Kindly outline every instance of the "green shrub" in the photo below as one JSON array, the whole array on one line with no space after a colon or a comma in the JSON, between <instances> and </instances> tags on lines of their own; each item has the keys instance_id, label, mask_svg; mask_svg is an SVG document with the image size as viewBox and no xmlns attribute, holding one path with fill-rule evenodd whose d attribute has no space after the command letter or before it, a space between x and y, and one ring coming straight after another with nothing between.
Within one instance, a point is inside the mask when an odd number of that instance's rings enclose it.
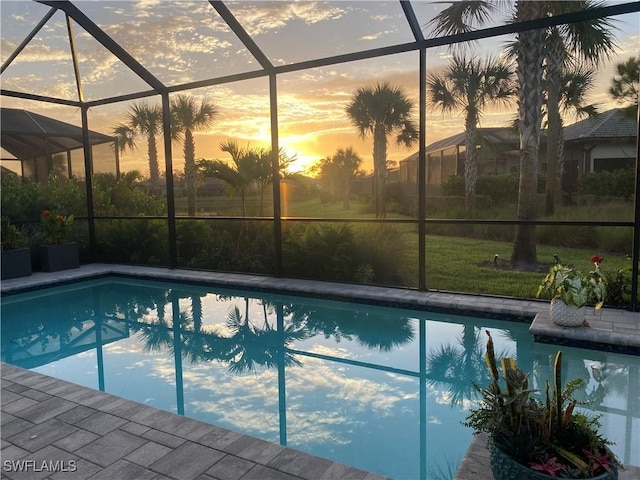
<instances>
[{"instance_id":1,"label":"green shrub","mask_svg":"<svg viewBox=\"0 0 640 480\"><path fill-rule=\"evenodd\" d=\"M261 273L275 273L274 237L271 225L265 222L229 221L179 220L177 223L178 265L191 268L227 271Z\"/></svg>"},{"instance_id":2,"label":"green shrub","mask_svg":"<svg viewBox=\"0 0 640 480\"><path fill-rule=\"evenodd\" d=\"M580 178L578 191L582 195L594 195L597 200L608 197L618 197L630 201L633 197L635 189L635 173L633 169L620 169L613 171L607 171L585 174Z\"/></svg>"},{"instance_id":3,"label":"green shrub","mask_svg":"<svg viewBox=\"0 0 640 480\"><path fill-rule=\"evenodd\" d=\"M442 192L443 196L457 196L464 197L465 194L464 177L456 175L451 175L449 178L442 182Z\"/></svg>"},{"instance_id":4,"label":"green shrub","mask_svg":"<svg viewBox=\"0 0 640 480\"><path fill-rule=\"evenodd\" d=\"M42 211L47 210L59 212L64 215L82 216L87 214L84 184L75 178L67 179L52 174L45 183L39 183L31 179L24 180L14 175L2 175L1 180L2 193L1 198L1 206L3 215L10 217L14 221L39 220Z\"/></svg>"},{"instance_id":5,"label":"green shrub","mask_svg":"<svg viewBox=\"0 0 640 480\"><path fill-rule=\"evenodd\" d=\"M394 284L407 285L405 276L407 257L406 235L400 232L397 226L386 224L357 224L354 228L356 242L359 255L358 265L353 272L362 272L363 266L371 267L366 271L373 275L368 281L364 278L358 278L354 276L353 280L362 283Z\"/></svg>"},{"instance_id":6,"label":"green shrub","mask_svg":"<svg viewBox=\"0 0 640 480\"><path fill-rule=\"evenodd\" d=\"M292 225L283 235L283 262L286 275L330 281L369 282L392 284L403 282L404 257L406 249L403 236L395 226L367 224L362 225L334 224Z\"/></svg>"},{"instance_id":7,"label":"green shrub","mask_svg":"<svg viewBox=\"0 0 640 480\"><path fill-rule=\"evenodd\" d=\"M0 176L1 196L1 208L3 216L7 216L14 221L35 219L39 218L41 211L39 211L36 205L36 200L38 196L38 190L39 186L36 182L29 180L22 181L18 175L4 174Z\"/></svg>"},{"instance_id":8,"label":"green shrub","mask_svg":"<svg viewBox=\"0 0 640 480\"><path fill-rule=\"evenodd\" d=\"M486 206L495 205L508 205L518 201L519 183L519 174L483 174L478 176L476 187L476 196L485 196L489 197L491 201L485 204ZM457 196L464 197L465 193L464 176L452 175L447 180L442 183L442 192L444 196ZM538 175L538 193L544 193L546 180L543 175ZM476 207L481 209L484 205L478 205L476 197Z\"/></svg>"},{"instance_id":9,"label":"green shrub","mask_svg":"<svg viewBox=\"0 0 640 480\"><path fill-rule=\"evenodd\" d=\"M114 220L96 221L97 257L99 261L111 263L126 263L148 265L169 265L168 242L168 230L166 220L141 219L131 220Z\"/></svg>"},{"instance_id":10,"label":"green shrub","mask_svg":"<svg viewBox=\"0 0 640 480\"><path fill-rule=\"evenodd\" d=\"M632 272L630 266L625 266L620 269L614 274L605 271L604 277L605 275L607 293L605 301L605 305L622 307L631 305L632 283Z\"/></svg>"},{"instance_id":11,"label":"green shrub","mask_svg":"<svg viewBox=\"0 0 640 480\"><path fill-rule=\"evenodd\" d=\"M138 172L134 171L123 174L118 177L112 174L96 174L93 178L93 201L95 214L99 216L114 216L118 215L127 216L162 215L167 213L164 199L159 199L147 194L146 190L140 182L141 177Z\"/></svg>"},{"instance_id":12,"label":"green shrub","mask_svg":"<svg viewBox=\"0 0 640 480\"><path fill-rule=\"evenodd\" d=\"M543 225L537 227L536 231L537 235L538 243L567 247L576 248L580 247L585 248L598 248L600 244L599 233L598 227L592 226L578 226L564 227L560 228L554 225Z\"/></svg>"},{"instance_id":13,"label":"green shrub","mask_svg":"<svg viewBox=\"0 0 640 480\"><path fill-rule=\"evenodd\" d=\"M352 281L354 269L353 260L358 257L353 230L348 224L312 224L310 225L295 225L288 229L287 234L283 236L283 265L286 273L294 276L321 280Z\"/></svg>"}]
</instances>

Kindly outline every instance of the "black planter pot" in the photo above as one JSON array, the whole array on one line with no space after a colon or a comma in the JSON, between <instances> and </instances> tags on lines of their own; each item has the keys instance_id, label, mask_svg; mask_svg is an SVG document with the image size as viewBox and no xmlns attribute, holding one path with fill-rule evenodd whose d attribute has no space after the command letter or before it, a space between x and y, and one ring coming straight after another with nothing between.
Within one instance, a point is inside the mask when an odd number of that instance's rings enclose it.
<instances>
[{"instance_id":1,"label":"black planter pot","mask_svg":"<svg viewBox=\"0 0 640 480\"><path fill-rule=\"evenodd\" d=\"M45 272L54 272L62 270L73 269L79 268L79 244L75 242L69 242L71 243L44 245L40 245L40 251L41 269Z\"/></svg>"},{"instance_id":2,"label":"black planter pot","mask_svg":"<svg viewBox=\"0 0 640 480\"><path fill-rule=\"evenodd\" d=\"M19 249L3 250L1 253L1 279L4 280L28 276L32 275L31 258L31 250L28 248L17 248Z\"/></svg>"},{"instance_id":3,"label":"black planter pot","mask_svg":"<svg viewBox=\"0 0 640 480\"><path fill-rule=\"evenodd\" d=\"M492 444L490 448L490 461L493 474L496 480L552 480L557 478L540 472L533 470L521 464ZM618 474L616 467L612 465L612 473L606 472L596 477L593 477L586 480L617 480Z\"/></svg>"}]
</instances>

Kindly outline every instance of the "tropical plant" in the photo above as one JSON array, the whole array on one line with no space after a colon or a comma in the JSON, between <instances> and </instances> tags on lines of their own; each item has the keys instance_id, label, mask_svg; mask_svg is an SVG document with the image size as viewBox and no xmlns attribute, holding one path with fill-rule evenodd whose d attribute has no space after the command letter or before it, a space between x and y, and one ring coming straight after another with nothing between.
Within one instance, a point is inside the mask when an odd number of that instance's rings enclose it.
<instances>
[{"instance_id":1,"label":"tropical plant","mask_svg":"<svg viewBox=\"0 0 640 480\"><path fill-rule=\"evenodd\" d=\"M104 216L127 215L131 216L152 215L162 215L166 210L163 200L149 194L143 184L141 175L136 169L122 173L118 176L108 173L98 173L93 175L92 187L94 214Z\"/></svg>"},{"instance_id":2,"label":"tropical plant","mask_svg":"<svg viewBox=\"0 0 640 480\"><path fill-rule=\"evenodd\" d=\"M615 274L604 272L604 276L607 287L606 303L607 305L620 307L630 305L632 296L632 270L630 266L624 266L616 271Z\"/></svg>"},{"instance_id":3,"label":"tropical plant","mask_svg":"<svg viewBox=\"0 0 640 480\"><path fill-rule=\"evenodd\" d=\"M260 193L260 204L259 215L263 217L264 209L264 198L267 187L273 184L274 174L273 155L271 150L257 149L258 157L257 168L255 174L255 180L258 186ZM288 155L282 148L278 150L277 160L278 164L277 169L280 178L288 178L295 181L297 177L289 173L288 169L292 162L296 161L296 155Z\"/></svg>"},{"instance_id":4,"label":"tropical plant","mask_svg":"<svg viewBox=\"0 0 640 480\"><path fill-rule=\"evenodd\" d=\"M587 273L585 273L570 266L557 263L551 267L548 273L539 286L536 296L538 298L542 295L556 299L562 300L565 304L580 307L590 303L594 304L594 309L597 310L601 308L604 303L607 290L605 279L599 268L603 260L600 256L593 256L591 259L595 266L594 270Z\"/></svg>"},{"instance_id":5,"label":"tropical plant","mask_svg":"<svg viewBox=\"0 0 640 480\"><path fill-rule=\"evenodd\" d=\"M135 139L138 134L146 137L147 142L150 182L150 192L154 195L160 194L160 176L157 147L156 142L156 136L162 132L162 108L158 105L150 105L146 103L134 103L127 114L127 118L126 122L115 126L112 133L116 137L118 149L122 152L135 149L136 145Z\"/></svg>"},{"instance_id":6,"label":"tropical plant","mask_svg":"<svg viewBox=\"0 0 640 480\"><path fill-rule=\"evenodd\" d=\"M43 210L40 218L40 222L47 236L47 241L51 244L61 244L67 241L68 234L74 222L74 215L64 216L52 213L48 210Z\"/></svg>"},{"instance_id":7,"label":"tropical plant","mask_svg":"<svg viewBox=\"0 0 640 480\"><path fill-rule=\"evenodd\" d=\"M626 62L622 62L616 65L616 74L612 80L609 90L609 94L616 100L621 103L629 105L625 109L625 113L632 118L637 118L639 96L640 90L640 60L635 57L630 57Z\"/></svg>"},{"instance_id":8,"label":"tropical plant","mask_svg":"<svg viewBox=\"0 0 640 480\"><path fill-rule=\"evenodd\" d=\"M184 159L184 171L187 196L187 207L189 216L194 216L196 213L195 201L196 193L197 167L195 158L195 141L193 135L194 131L209 127L214 121L218 114L218 108L208 100L204 99L198 104L193 97L186 95L178 95L171 103L172 129L172 134L178 139L184 137L183 149Z\"/></svg>"},{"instance_id":9,"label":"tropical plant","mask_svg":"<svg viewBox=\"0 0 640 480\"><path fill-rule=\"evenodd\" d=\"M228 186L230 195L240 194L242 212L242 216L246 216L246 196L250 188L257 180L259 175L264 173L264 157L261 150L256 148L250 147L243 148L238 145L237 141L233 140L229 140L220 143L220 150L229 154L233 163L230 166L226 161L216 160L209 160L203 159L198 161L198 167L204 176L210 176L224 181Z\"/></svg>"},{"instance_id":10,"label":"tropical plant","mask_svg":"<svg viewBox=\"0 0 640 480\"><path fill-rule=\"evenodd\" d=\"M0 244L1 250L10 250L17 249L23 246L23 240L22 235L20 231L15 225L11 223L9 219L5 217L2 217L1 222L1 228L0 232L1 236L1 240Z\"/></svg>"},{"instance_id":11,"label":"tropical plant","mask_svg":"<svg viewBox=\"0 0 640 480\"><path fill-rule=\"evenodd\" d=\"M371 135L373 139L374 185L376 218L386 217L387 146L389 134L396 133L396 141L398 145L412 146L418 139L418 132L411 113L413 105L401 87L393 87L387 83L380 83L372 87L364 87L358 88L346 108L346 112L352 123L357 129L361 138Z\"/></svg>"},{"instance_id":12,"label":"tropical plant","mask_svg":"<svg viewBox=\"0 0 640 480\"><path fill-rule=\"evenodd\" d=\"M553 386L547 380L541 400L537 390L530 388L528 375L517 367L514 358L501 358L499 371L491 335L487 330L488 339L485 358L492 381L485 387L474 385L482 397L477 406L471 410L464 424L474 430L474 434L483 432L488 434L492 451L492 467L496 478L507 478L500 475L499 466L493 460L496 456L495 448L527 468L560 478L590 478L613 471L613 478L617 478L618 459L608 447L610 443L597 431L600 425L597 417L589 417L575 410L578 403L572 394L586 383L582 377L562 385L562 352L558 351L555 357L553 372Z\"/></svg>"},{"instance_id":13,"label":"tropical plant","mask_svg":"<svg viewBox=\"0 0 640 480\"><path fill-rule=\"evenodd\" d=\"M477 165L478 159L478 141L477 128L484 109L491 104L498 104L508 102L515 92L512 79L513 73L511 66L503 60L488 58L484 60L475 58L468 59L464 56L454 55L450 65L441 73L430 73L427 78L427 87L430 93L431 106L447 113L457 110L463 110L465 119L465 162L464 167L465 189L465 200L467 212L472 213L474 209L475 192L478 175Z\"/></svg>"}]
</instances>

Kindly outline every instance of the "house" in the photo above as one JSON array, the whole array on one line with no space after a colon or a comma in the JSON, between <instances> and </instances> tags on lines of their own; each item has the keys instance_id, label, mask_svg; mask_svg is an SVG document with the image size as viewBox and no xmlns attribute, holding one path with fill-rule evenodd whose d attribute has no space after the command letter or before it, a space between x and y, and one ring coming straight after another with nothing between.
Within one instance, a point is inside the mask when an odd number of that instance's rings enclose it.
<instances>
[{"instance_id":1,"label":"house","mask_svg":"<svg viewBox=\"0 0 640 480\"><path fill-rule=\"evenodd\" d=\"M615 170L630 167L635 165L637 153L637 120L626 113L624 108L615 108L565 127L564 132L564 160L563 191L568 192L576 192L578 180L581 174Z\"/></svg>"},{"instance_id":2,"label":"house","mask_svg":"<svg viewBox=\"0 0 640 480\"><path fill-rule=\"evenodd\" d=\"M513 173L518 171L520 158L518 133L511 129L503 127L478 128L478 174L491 173ZM435 142L426 147L427 177L427 187L431 195L440 193L441 186L451 175L464 175L464 167L466 147L465 131ZM400 162L400 182L417 183L417 171L418 151ZM540 156L541 171L546 165L546 157L541 149ZM543 137L544 145L546 145L546 137Z\"/></svg>"},{"instance_id":3,"label":"house","mask_svg":"<svg viewBox=\"0 0 640 480\"><path fill-rule=\"evenodd\" d=\"M623 168L635 164L637 149L637 121L624 114L624 109L619 108L606 111L596 116L575 123L564 128L564 143L563 188L564 192L575 192L580 174ZM515 173L519 171L520 155L518 134L508 127L478 128L479 141L478 173ZM426 152L427 187L429 194L440 194L441 185L452 175L464 175L465 147L465 131L427 145ZM417 171L418 151L400 162L400 182L417 184ZM546 171L546 135L543 131L539 152L539 170L541 174Z\"/></svg>"}]
</instances>

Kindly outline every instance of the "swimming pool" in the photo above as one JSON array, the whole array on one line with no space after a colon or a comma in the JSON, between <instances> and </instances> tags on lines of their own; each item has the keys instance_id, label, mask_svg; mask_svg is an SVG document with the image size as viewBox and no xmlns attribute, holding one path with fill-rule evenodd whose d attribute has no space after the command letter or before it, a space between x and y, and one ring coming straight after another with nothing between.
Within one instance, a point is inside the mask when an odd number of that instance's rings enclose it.
<instances>
[{"instance_id":1,"label":"swimming pool","mask_svg":"<svg viewBox=\"0 0 640 480\"><path fill-rule=\"evenodd\" d=\"M471 432L460 424L475 395L470 382L487 383L484 361L485 329L491 329L498 352L517 356L519 364L532 373L536 386L545 381L556 347L533 343L526 324L257 292L118 278L106 278L2 298L2 360L47 374L361 468L400 479L451 478L471 441ZM603 434L615 442L614 450L626 464L639 465L640 357L563 347L566 378L582 376L589 382L581 397L594 401L589 408L603 414Z\"/></svg>"}]
</instances>

